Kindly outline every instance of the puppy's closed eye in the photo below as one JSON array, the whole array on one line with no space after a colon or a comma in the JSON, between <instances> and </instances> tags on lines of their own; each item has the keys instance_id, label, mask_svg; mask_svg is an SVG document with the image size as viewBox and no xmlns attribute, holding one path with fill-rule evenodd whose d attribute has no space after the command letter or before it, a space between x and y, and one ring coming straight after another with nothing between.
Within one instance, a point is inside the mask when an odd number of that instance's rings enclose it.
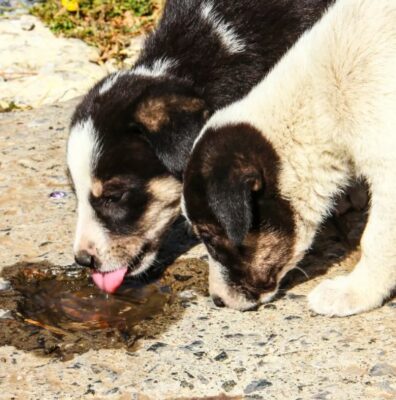
<instances>
[{"instance_id":1,"label":"puppy's closed eye","mask_svg":"<svg viewBox=\"0 0 396 400\"><path fill-rule=\"evenodd\" d=\"M103 203L106 207L108 207L113 204L119 203L127 194L126 190L125 192L122 192L114 193L102 196L101 199Z\"/></svg>"}]
</instances>

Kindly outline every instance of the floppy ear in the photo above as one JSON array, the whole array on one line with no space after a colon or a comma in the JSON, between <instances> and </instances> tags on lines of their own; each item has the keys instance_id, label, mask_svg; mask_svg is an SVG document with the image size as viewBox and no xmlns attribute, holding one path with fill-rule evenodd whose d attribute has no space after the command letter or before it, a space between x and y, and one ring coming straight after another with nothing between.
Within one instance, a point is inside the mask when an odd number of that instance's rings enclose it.
<instances>
[{"instance_id":1,"label":"floppy ear","mask_svg":"<svg viewBox=\"0 0 396 400\"><path fill-rule=\"evenodd\" d=\"M191 91L173 91L165 86L153 92L143 95L136 106L133 116L134 121L143 127L150 142L158 158L160 159L170 172L181 177L182 172L186 165L194 140L199 133L205 122L209 117L209 110L204 100L198 97Z\"/></svg>"},{"instance_id":2,"label":"floppy ear","mask_svg":"<svg viewBox=\"0 0 396 400\"><path fill-rule=\"evenodd\" d=\"M225 230L227 235L236 245L241 245L252 226L253 218L252 192L260 190L263 184L262 179L259 173L250 173L242 176L236 182L228 178L215 181L209 186L207 195L209 204L216 218Z\"/></svg>"}]
</instances>

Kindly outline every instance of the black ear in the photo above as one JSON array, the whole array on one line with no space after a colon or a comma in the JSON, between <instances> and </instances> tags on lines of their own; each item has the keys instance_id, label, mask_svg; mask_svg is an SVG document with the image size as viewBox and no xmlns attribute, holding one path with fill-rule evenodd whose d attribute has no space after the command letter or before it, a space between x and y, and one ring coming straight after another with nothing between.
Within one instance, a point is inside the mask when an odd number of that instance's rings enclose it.
<instances>
[{"instance_id":1,"label":"black ear","mask_svg":"<svg viewBox=\"0 0 396 400\"><path fill-rule=\"evenodd\" d=\"M252 192L260 190L262 186L262 181L260 175L255 173L245 175L240 177L236 183L234 179L226 178L221 178L216 181L212 182L209 186L207 195L210 208L219 222L225 230L228 237L237 245L241 245L252 226L253 218Z\"/></svg>"}]
</instances>

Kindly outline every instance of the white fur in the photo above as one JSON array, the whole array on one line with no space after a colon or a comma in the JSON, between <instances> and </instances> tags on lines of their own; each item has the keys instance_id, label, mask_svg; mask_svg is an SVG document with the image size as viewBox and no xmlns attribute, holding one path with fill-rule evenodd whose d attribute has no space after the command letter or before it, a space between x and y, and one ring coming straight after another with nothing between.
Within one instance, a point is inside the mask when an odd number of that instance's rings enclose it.
<instances>
[{"instance_id":1,"label":"white fur","mask_svg":"<svg viewBox=\"0 0 396 400\"><path fill-rule=\"evenodd\" d=\"M102 85L99 90L99 94L102 95L111 89L119 77L120 76L120 72L116 72L108 77L106 79Z\"/></svg>"},{"instance_id":2,"label":"white fur","mask_svg":"<svg viewBox=\"0 0 396 400\"><path fill-rule=\"evenodd\" d=\"M119 71L108 76L103 83L99 90L99 94L102 95L110 90L114 85L120 77L128 75L135 75L151 77L157 77L168 74L170 69L176 65L176 61L164 57L156 60L150 65L141 65L134 68L130 70Z\"/></svg>"},{"instance_id":3,"label":"white fur","mask_svg":"<svg viewBox=\"0 0 396 400\"><path fill-rule=\"evenodd\" d=\"M119 71L108 76L104 81L102 85L99 89L99 94L102 95L109 91L112 88L119 78L128 75L137 75L151 77L157 77L168 74L169 70L176 65L176 62L177 61L165 58L161 58L156 60L150 65L142 65L138 66L131 70Z\"/></svg>"},{"instance_id":4,"label":"white fur","mask_svg":"<svg viewBox=\"0 0 396 400\"><path fill-rule=\"evenodd\" d=\"M131 71L119 71L117 72L112 74L107 77L102 85L99 90L99 94L102 95L110 90L121 76L127 75Z\"/></svg>"},{"instance_id":5,"label":"white fur","mask_svg":"<svg viewBox=\"0 0 396 400\"><path fill-rule=\"evenodd\" d=\"M214 115L207 125L213 128L233 123L246 122L256 127L272 144L281 160L280 187L281 194L290 201L295 213L297 234L293 258L295 266L310 246L321 222L334 205L334 198L353 177L363 177L368 181L372 195L370 216L361 242L362 256L354 271L347 276L323 282L309 295L309 306L316 312L327 315L344 316L366 311L380 306L396 286L396 48L396 0L338 0L321 21L302 37L264 80L255 87L247 97Z\"/></svg>"},{"instance_id":6,"label":"white fur","mask_svg":"<svg viewBox=\"0 0 396 400\"><path fill-rule=\"evenodd\" d=\"M97 221L94 215L94 211L89 202L89 198L92 187L92 171L100 154L100 146L97 141L97 136L91 119L88 119L73 126L70 135L67 150L67 162L75 187L78 203L78 218L74 246L74 252L76 253L80 250L87 250L91 247L99 248L105 246L107 242L107 236L103 229Z\"/></svg>"},{"instance_id":7,"label":"white fur","mask_svg":"<svg viewBox=\"0 0 396 400\"><path fill-rule=\"evenodd\" d=\"M186 206L184 195L183 193L182 195L180 204L181 206L181 213L185 218L189 225L192 225L191 220L189 219L187 211Z\"/></svg>"},{"instance_id":8,"label":"white fur","mask_svg":"<svg viewBox=\"0 0 396 400\"><path fill-rule=\"evenodd\" d=\"M201 4L201 12L202 18L206 20L211 26L213 30L217 35L225 48L230 54L239 53L244 52L246 45L242 39L238 35L235 31L231 24L224 21L223 17L215 12L213 4L209 2Z\"/></svg>"},{"instance_id":9,"label":"white fur","mask_svg":"<svg viewBox=\"0 0 396 400\"><path fill-rule=\"evenodd\" d=\"M154 61L150 66L143 65L135 67L131 72L136 75L153 77L157 77L168 74L170 69L176 65L176 61L164 57Z\"/></svg>"},{"instance_id":10,"label":"white fur","mask_svg":"<svg viewBox=\"0 0 396 400\"><path fill-rule=\"evenodd\" d=\"M140 262L140 264L138 268L132 271L129 275L132 276L138 276L145 272L148 268L152 266L154 262L156 257L156 253L154 252L146 254Z\"/></svg>"}]
</instances>

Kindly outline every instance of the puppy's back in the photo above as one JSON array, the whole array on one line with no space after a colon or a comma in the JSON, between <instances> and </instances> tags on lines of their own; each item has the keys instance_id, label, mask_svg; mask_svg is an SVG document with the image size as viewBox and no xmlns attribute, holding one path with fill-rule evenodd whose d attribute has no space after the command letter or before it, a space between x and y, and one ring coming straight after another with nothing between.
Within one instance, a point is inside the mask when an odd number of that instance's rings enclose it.
<instances>
[{"instance_id":1,"label":"puppy's back","mask_svg":"<svg viewBox=\"0 0 396 400\"><path fill-rule=\"evenodd\" d=\"M342 122L339 128L347 130L354 126L362 126L362 120L372 124L372 109L380 109L384 110L396 101L396 1L390 0L373 1L369 0L339 0L326 17L313 28L311 34L315 34L310 55L312 64L311 68L315 85L316 97L323 114L332 115L335 121ZM386 104L388 98L390 105Z\"/></svg>"}]
</instances>

